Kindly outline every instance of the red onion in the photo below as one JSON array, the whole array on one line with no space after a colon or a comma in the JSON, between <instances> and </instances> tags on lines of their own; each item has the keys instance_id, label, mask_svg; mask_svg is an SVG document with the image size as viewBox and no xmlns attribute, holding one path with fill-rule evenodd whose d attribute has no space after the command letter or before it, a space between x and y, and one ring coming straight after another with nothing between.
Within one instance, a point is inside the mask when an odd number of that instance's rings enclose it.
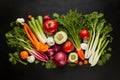
<instances>
[{"instance_id":1,"label":"red onion","mask_svg":"<svg viewBox=\"0 0 120 80\"><path fill-rule=\"evenodd\" d=\"M60 51L62 52L57 52L54 57L54 59L55 63L59 66L64 66L66 64L67 60L66 61L67 57L67 56L64 52Z\"/></svg>"},{"instance_id":2,"label":"red onion","mask_svg":"<svg viewBox=\"0 0 120 80\"><path fill-rule=\"evenodd\" d=\"M54 49L53 48L49 48L47 52L46 53L48 56L52 56L54 53Z\"/></svg>"},{"instance_id":3,"label":"red onion","mask_svg":"<svg viewBox=\"0 0 120 80\"><path fill-rule=\"evenodd\" d=\"M60 51L61 48L60 45L55 44L53 47L55 53Z\"/></svg>"}]
</instances>

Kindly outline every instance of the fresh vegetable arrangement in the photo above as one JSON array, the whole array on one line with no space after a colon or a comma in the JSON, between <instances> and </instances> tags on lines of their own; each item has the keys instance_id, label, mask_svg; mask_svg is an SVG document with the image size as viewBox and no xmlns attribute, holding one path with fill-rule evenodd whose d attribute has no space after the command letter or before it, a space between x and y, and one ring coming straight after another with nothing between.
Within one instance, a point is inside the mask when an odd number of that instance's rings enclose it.
<instances>
[{"instance_id":1,"label":"fresh vegetable arrangement","mask_svg":"<svg viewBox=\"0 0 120 80\"><path fill-rule=\"evenodd\" d=\"M54 12L52 17L47 16L49 15L33 17L32 15L28 15L28 20L25 21L23 18L19 18L15 21L11 22L10 27L11 25L11 30L5 34L6 38L6 42L8 46L14 48L15 52L13 53L9 53L9 61L13 64L17 64L18 62L23 64L26 65L31 63L40 64L46 68L49 69L53 69L59 67L57 66L62 67L67 65L70 66L79 66L88 65L92 66L99 65L99 66L103 65L110 59L111 55L111 50L112 50L109 44L111 43L113 38L112 38L111 34L112 30L111 24L106 21L104 17L103 13L93 12L89 14L83 14L77 11L70 10L67 14L60 15Z\"/></svg>"}]
</instances>

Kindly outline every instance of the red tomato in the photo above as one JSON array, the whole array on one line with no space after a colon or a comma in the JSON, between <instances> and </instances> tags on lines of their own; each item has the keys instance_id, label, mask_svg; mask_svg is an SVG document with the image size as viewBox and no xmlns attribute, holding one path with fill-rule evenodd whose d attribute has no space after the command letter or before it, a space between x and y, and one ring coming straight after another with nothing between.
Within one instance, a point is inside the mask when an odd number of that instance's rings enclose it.
<instances>
[{"instance_id":1,"label":"red tomato","mask_svg":"<svg viewBox=\"0 0 120 80\"><path fill-rule=\"evenodd\" d=\"M89 32L87 29L84 29L80 31L80 37L83 39L89 38L90 33Z\"/></svg>"},{"instance_id":2,"label":"red tomato","mask_svg":"<svg viewBox=\"0 0 120 80\"><path fill-rule=\"evenodd\" d=\"M50 20L52 19L48 20L50 19L46 20L43 24L43 28L46 34L51 35L55 33L56 31L57 33L58 26L57 22L54 20Z\"/></svg>"},{"instance_id":3,"label":"red tomato","mask_svg":"<svg viewBox=\"0 0 120 80\"><path fill-rule=\"evenodd\" d=\"M74 50L74 44L70 41L69 40L65 42L62 46L62 50L67 53L69 53Z\"/></svg>"}]
</instances>

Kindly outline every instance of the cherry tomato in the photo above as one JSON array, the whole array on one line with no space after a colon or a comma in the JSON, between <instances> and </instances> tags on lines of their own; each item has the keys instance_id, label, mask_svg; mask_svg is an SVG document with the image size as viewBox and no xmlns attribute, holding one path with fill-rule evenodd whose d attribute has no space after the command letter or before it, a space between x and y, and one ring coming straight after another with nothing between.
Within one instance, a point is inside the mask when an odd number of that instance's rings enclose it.
<instances>
[{"instance_id":1,"label":"cherry tomato","mask_svg":"<svg viewBox=\"0 0 120 80\"><path fill-rule=\"evenodd\" d=\"M62 50L67 53L69 53L74 50L74 43L73 45L72 41L67 40L62 46Z\"/></svg>"}]
</instances>

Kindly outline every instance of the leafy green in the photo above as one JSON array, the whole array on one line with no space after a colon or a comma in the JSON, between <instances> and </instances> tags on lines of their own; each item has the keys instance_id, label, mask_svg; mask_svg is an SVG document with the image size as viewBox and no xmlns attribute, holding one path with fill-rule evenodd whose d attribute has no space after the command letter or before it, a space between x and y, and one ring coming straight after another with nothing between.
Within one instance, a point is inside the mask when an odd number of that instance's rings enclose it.
<instances>
[{"instance_id":1,"label":"leafy green","mask_svg":"<svg viewBox=\"0 0 120 80\"><path fill-rule=\"evenodd\" d=\"M7 42L8 46L13 48L17 51L14 53L9 53L9 61L14 64L18 63L17 62L17 61L21 63L26 65L26 63L22 61L19 57L19 52L24 49L29 50L30 50L32 46L28 38L27 38L24 30L19 23L15 21L16 22L11 22L10 27L11 25L12 30L11 30L5 34L6 40L6 44Z\"/></svg>"},{"instance_id":2,"label":"leafy green","mask_svg":"<svg viewBox=\"0 0 120 80\"><path fill-rule=\"evenodd\" d=\"M79 36L79 33L82 28L83 28L83 24L84 22L82 14L77 12L77 10L74 11L70 10L67 14L63 15L60 15L56 13L53 14L54 19L59 23L59 30L61 30L67 33L68 37L68 39L72 41L74 44L75 48L79 48L80 46L81 40Z\"/></svg>"},{"instance_id":3,"label":"leafy green","mask_svg":"<svg viewBox=\"0 0 120 80\"><path fill-rule=\"evenodd\" d=\"M13 47L19 49L19 50L24 49L28 49L32 46L30 41L29 40L26 36L26 34L24 30L21 25L16 22L13 22L9 25L11 25L13 29L6 33L5 35L6 39L6 43L7 43L9 47ZM16 24L15 25L15 23L16 23Z\"/></svg>"},{"instance_id":4,"label":"leafy green","mask_svg":"<svg viewBox=\"0 0 120 80\"><path fill-rule=\"evenodd\" d=\"M69 63L68 66L73 67L77 65L74 63Z\"/></svg>"},{"instance_id":5,"label":"leafy green","mask_svg":"<svg viewBox=\"0 0 120 80\"><path fill-rule=\"evenodd\" d=\"M13 64L17 64L17 62L19 62L25 65L27 65L27 63L23 61L19 58L19 53L17 52L13 53L9 53L9 61Z\"/></svg>"},{"instance_id":6,"label":"leafy green","mask_svg":"<svg viewBox=\"0 0 120 80\"><path fill-rule=\"evenodd\" d=\"M40 63L42 64L40 65L45 66L46 69L55 69L57 66L54 62L53 60L49 60L47 63L43 62Z\"/></svg>"},{"instance_id":7,"label":"leafy green","mask_svg":"<svg viewBox=\"0 0 120 80\"><path fill-rule=\"evenodd\" d=\"M112 30L111 24L106 21L104 17L104 14L102 13L94 12L90 14L86 14L85 16L85 20L86 20L84 25L91 27L89 28L91 32L90 33L90 38L88 44L89 45L88 49L85 54L85 57L88 58L89 58L89 64L90 62L91 66L94 66L98 61L101 55L103 55L105 52L109 43L112 42L112 35L111 37L110 33Z\"/></svg>"},{"instance_id":8,"label":"leafy green","mask_svg":"<svg viewBox=\"0 0 120 80\"><path fill-rule=\"evenodd\" d=\"M97 65L102 66L103 65L110 59L111 55L110 53L105 53L107 54L102 55L97 64Z\"/></svg>"}]
</instances>

